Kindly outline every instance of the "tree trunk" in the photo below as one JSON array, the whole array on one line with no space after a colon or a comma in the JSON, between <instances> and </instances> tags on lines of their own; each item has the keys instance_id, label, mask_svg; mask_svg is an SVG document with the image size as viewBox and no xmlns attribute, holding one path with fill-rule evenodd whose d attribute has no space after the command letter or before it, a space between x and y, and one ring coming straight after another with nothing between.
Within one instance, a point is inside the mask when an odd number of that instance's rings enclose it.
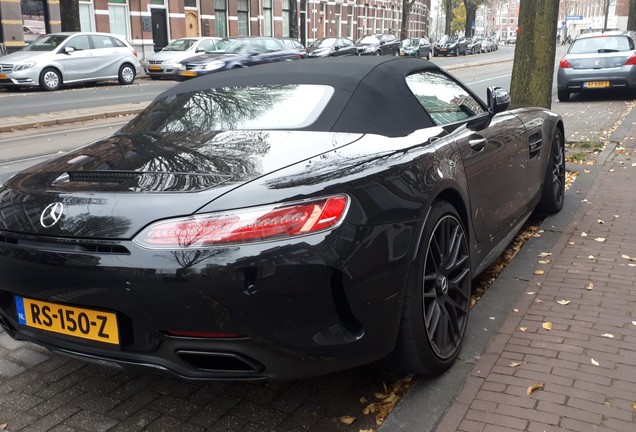
<instances>
[{"instance_id":1,"label":"tree trunk","mask_svg":"<svg viewBox=\"0 0 636 432\"><path fill-rule=\"evenodd\" d=\"M416 0L402 0L402 14L400 34L399 38L402 40L406 39L409 37L408 35L409 19L412 6Z\"/></svg>"},{"instance_id":2,"label":"tree trunk","mask_svg":"<svg viewBox=\"0 0 636 432\"><path fill-rule=\"evenodd\" d=\"M470 37L474 36L473 23L475 23L476 17L477 5L473 2L469 0L464 0L464 4L466 11L465 35L465 37Z\"/></svg>"},{"instance_id":3,"label":"tree trunk","mask_svg":"<svg viewBox=\"0 0 636 432\"><path fill-rule=\"evenodd\" d=\"M627 30L630 31L636 31L636 0L630 0L629 4L629 8L627 26Z\"/></svg>"},{"instance_id":4,"label":"tree trunk","mask_svg":"<svg viewBox=\"0 0 636 432\"><path fill-rule=\"evenodd\" d=\"M557 22L559 7L559 0L520 0L518 33L515 50L510 93L512 106L516 108L527 106L551 107L551 99L556 47L554 39L557 29Z\"/></svg>"},{"instance_id":5,"label":"tree trunk","mask_svg":"<svg viewBox=\"0 0 636 432\"><path fill-rule=\"evenodd\" d=\"M79 0L59 0L60 16L62 17L61 24L61 31L80 31L81 27L79 13Z\"/></svg>"},{"instance_id":6,"label":"tree trunk","mask_svg":"<svg viewBox=\"0 0 636 432\"><path fill-rule=\"evenodd\" d=\"M451 33L451 26L453 15L453 0L443 0L444 4L445 14L445 27L444 34L446 35L450 35Z\"/></svg>"},{"instance_id":7,"label":"tree trunk","mask_svg":"<svg viewBox=\"0 0 636 432\"><path fill-rule=\"evenodd\" d=\"M290 33L288 36L293 38L298 39L299 35L299 27L298 23L299 21L297 4L297 0L290 0L289 5L289 15L290 19L289 28Z\"/></svg>"}]
</instances>

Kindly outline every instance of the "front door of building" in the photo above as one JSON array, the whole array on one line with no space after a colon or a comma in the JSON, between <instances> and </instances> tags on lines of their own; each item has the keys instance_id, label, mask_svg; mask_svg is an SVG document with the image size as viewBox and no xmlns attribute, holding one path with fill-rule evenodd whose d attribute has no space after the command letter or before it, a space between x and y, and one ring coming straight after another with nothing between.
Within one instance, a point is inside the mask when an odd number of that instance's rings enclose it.
<instances>
[{"instance_id":1,"label":"front door of building","mask_svg":"<svg viewBox=\"0 0 636 432\"><path fill-rule=\"evenodd\" d=\"M187 11L185 16L186 32L186 37L195 37L199 36L199 31L198 16L196 12L191 11Z\"/></svg>"},{"instance_id":2,"label":"front door of building","mask_svg":"<svg viewBox=\"0 0 636 432\"><path fill-rule=\"evenodd\" d=\"M154 47L154 51L157 52L164 48L168 43L167 23L166 10L164 9L151 9L152 31L153 41Z\"/></svg>"}]
</instances>

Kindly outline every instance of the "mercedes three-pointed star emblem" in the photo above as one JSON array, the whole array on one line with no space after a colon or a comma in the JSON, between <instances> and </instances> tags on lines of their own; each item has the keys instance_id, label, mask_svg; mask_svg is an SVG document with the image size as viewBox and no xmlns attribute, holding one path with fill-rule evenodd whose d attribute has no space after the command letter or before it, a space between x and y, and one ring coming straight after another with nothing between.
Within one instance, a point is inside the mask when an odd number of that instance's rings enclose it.
<instances>
[{"instance_id":1,"label":"mercedes three-pointed star emblem","mask_svg":"<svg viewBox=\"0 0 636 432\"><path fill-rule=\"evenodd\" d=\"M43 211L40 217L40 224L45 228L49 228L56 224L61 218L63 214L64 209L64 205L60 202L55 202L48 205Z\"/></svg>"}]
</instances>

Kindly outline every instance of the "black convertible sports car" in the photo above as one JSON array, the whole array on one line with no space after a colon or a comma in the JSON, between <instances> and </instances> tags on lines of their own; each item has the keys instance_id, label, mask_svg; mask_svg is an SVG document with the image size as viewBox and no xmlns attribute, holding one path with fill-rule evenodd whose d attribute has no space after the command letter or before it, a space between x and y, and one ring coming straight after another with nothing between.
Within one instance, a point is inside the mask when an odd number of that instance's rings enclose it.
<instances>
[{"instance_id":1,"label":"black convertible sports car","mask_svg":"<svg viewBox=\"0 0 636 432\"><path fill-rule=\"evenodd\" d=\"M117 134L16 174L0 188L0 323L9 335L89 360L144 366L193 379L236 379L289 378L329 372L387 357L402 370L420 374L436 374L448 368L458 354L468 322L471 280L500 253L537 204L544 213L560 211L564 195L564 147L562 118L548 110L535 108L508 110L509 98L504 89L490 88L486 105L457 80L428 61L412 58L355 56L312 62L284 62L193 79L164 92Z\"/></svg>"}]
</instances>

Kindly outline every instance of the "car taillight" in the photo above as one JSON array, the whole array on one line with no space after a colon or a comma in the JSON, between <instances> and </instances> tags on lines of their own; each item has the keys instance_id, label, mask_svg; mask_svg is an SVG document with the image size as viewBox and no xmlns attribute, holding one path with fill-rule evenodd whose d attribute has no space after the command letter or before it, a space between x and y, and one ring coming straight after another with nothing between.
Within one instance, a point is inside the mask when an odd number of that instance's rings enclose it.
<instances>
[{"instance_id":1,"label":"car taillight","mask_svg":"<svg viewBox=\"0 0 636 432\"><path fill-rule=\"evenodd\" d=\"M320 199L243 209L239 209L222 213L214 213L166 220L153 223L140 232L133 241L144 247L152 249L167 249L202 248L210 246L246 243L279 239L319 232L335 227L340 224L347 212L349 199L346 195L337 195Z\"/></svg>"},{"instance_id":2,"label":"car taillight","mask_svg":"<svg viewBox=\"0 0 636 432\"><path fill-rule=\"evenodd\" d=\"M138 58L138 54L137 51L133 49L132 52L136 58L137 56Z\"/></svg>"},{"instance_id":3,"label":"car taillight","mask_svg":"<svg viewBox=\"0 0 636 432\"><path fill-rule=\"evenodd\" d=\"M566 58L562 58L559 64L559 68L563 69L568 68L572 68L572 66Z\"/></svg>"},{"instance_id":4,"label":"car taillight","mask_svg":"<svg viewBox=\"0 0 636 432\"><path fill-rule=\"evenodd\" d=\"M625 63L624 65L636 65L636 54L633 54Z\"/></svg>"}]
</instances>

